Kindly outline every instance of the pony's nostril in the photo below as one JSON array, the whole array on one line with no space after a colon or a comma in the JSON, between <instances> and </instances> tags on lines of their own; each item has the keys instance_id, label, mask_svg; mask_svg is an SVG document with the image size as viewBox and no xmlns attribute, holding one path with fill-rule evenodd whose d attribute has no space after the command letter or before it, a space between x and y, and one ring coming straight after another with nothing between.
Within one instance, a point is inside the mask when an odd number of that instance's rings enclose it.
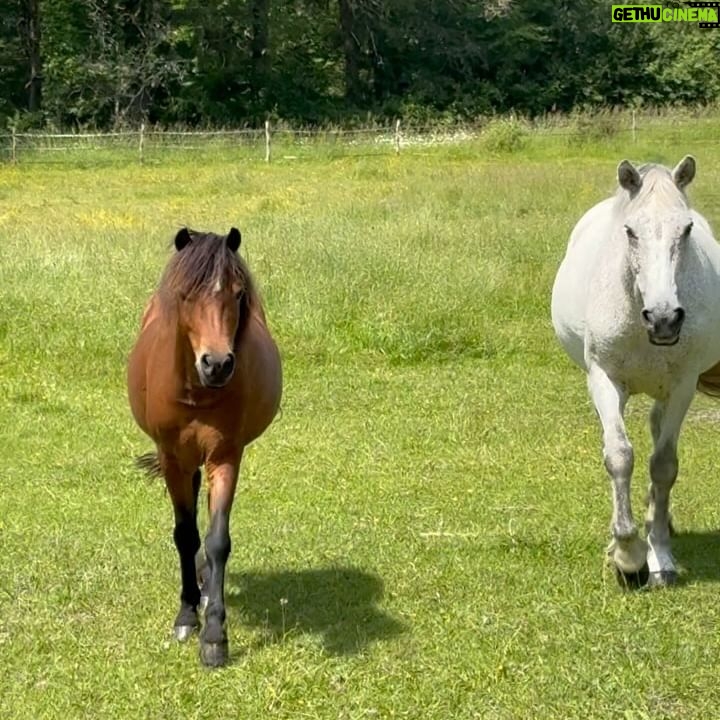
<instances>
[{"instance_id":1,"label":"pony's nostril","mask_svg":"<svg viewBox=\"0 0 720 720\"><path fill-rule=\"evenodd\" d=\"M198 369L202 377L212 384L222 384L230 379L235 367L235 358L234 353L224 354L208 352L201 355Z\"/></svg>"},{"instance_id":2,"label":"pony's nostril","mask_svg":"<svg viewBox=\"0 0 720 720\"><path fill-rule=\"evenodd\" d=\"M646 309L643 309L641 314L645 322L650 323L652 322L652 312Z\"/></svg>"},{"instance_id":3,"label":"pony's nostril","mask_svg":"<svg viewBox=\"0 0 720 720\"><path fill-rule=\"evenodd\" d=\"M674 324L679 325L684 321L685 313L684 309L681 307L677 307L674 312L675 313Z\"/></svg>"}]
</instances>

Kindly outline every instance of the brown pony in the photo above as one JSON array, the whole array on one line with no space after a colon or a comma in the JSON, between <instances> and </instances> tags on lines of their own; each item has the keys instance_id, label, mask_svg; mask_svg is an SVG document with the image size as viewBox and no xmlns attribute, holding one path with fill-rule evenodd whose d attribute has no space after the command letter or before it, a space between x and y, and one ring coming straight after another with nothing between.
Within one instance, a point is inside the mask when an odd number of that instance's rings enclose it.
<instances>
[{"instance_id":1,"label":"brown pony","mask_svg":"<svg viewBox=\"0 0 720 720\"><path fill-rule=\"evenodd\" d=\"M233 227L227 236L181 229L174 240L176 251L169 262L157 290L146 306L138 339L129 357L128 390L131 409L137 423L156 443L157 453L139 459L140 464L163 475L173 504L175 519L174 539L179 555L182 586L179 611L174 626L176 639L185 640L199 627L198 610L202 595L207 597L204 627L200 637L200 653L203 664L216 667L228 661L228 644L225 626L224 575L230 549L229 518L244 448L267 428L278 410L282 389L281 365L278 350L267 328L262 306L245 263L238 255L241 233ZM200 466L204 464L208 485L209 528L205 540L206 567L199 571L195 559L201 545L197 524L197 500L201 481Z\"/></svg>"}]
</instances>

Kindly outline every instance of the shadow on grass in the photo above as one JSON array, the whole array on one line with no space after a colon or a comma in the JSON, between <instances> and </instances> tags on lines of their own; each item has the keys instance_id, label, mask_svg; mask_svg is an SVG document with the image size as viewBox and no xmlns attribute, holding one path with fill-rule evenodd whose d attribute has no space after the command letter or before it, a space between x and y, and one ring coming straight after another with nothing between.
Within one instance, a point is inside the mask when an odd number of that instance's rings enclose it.
<instances>
[{"instance_id":1,"label":"shadow on grass","mask_svg":"<svg viewBox=\"0 0 720 720\"><path fill-rule=\"evenodd\" d=\"M264 636L259 645L280 642L287 636L299 633L319 636L326 652L335 655L346 655L360 652L372 641L387 639L405 632L408 627L377 606L384 594L384 584L379 576L350 567L329 567L331 568L291 571L230 573L226 595L226 605L239 612L245 624L262 630Z\"/></svg>"},{"instance_id":2,"label":"shadow on grass","mask_svg":"<svg viewBox=\"0 0 720 720\"><path fill-rule=\"evenodd\" d=\"M673 553L680 564L686 569L685 581L694 581L720 582L720 531L713 531L691 532L680 532L672 538Z\"/></svg>"}]
</instances>

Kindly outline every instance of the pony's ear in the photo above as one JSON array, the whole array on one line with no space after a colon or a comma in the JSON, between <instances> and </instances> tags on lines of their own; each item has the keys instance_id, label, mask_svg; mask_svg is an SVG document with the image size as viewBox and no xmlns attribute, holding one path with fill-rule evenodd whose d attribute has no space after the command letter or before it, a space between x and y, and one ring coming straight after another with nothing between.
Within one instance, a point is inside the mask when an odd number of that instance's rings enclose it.
<instances>
[{"instance_id":1,"label":"pony's ear","mask_svg":"<svg viewBox=\"0 0 720 720\"><path fill-rule=\"evenodd\" d=\"M176 235L174 240L175 248L179 251L186 247L191 241L191 237L188 228L184 227L185 228L180 229Z\"/></svg>"},{"instance_id":2,"label":"pony's ear","mask_svg":"<svg viewBox=\"0 0 720 720\"><path fill-rule=\"evenodd\" d=\"M240 231L236 227L232 227L229 232L227 236L227 244L230 250L236 252L240 246L241 240L241 235Z\"/></svg>"},{"instance_id":3,"label":"pony's ear","mask_svg":"<svg viewBox=\"0 0 720 720\"><path fill-rule=\"evenodd\" d=\"M640 189L642 185L642 179L637 169L627 160L623 160L618 166L617 172L619 185L626 190L632 195L636 194Z\"/></svg>"},{"instance_id":4,"label":"pony's ear","mask_svg":"<svg viewBox=\"0 0 720 720\"><path fill-rule=\"evenodd\" d=\"M691 155L686 155L673 170L672 175L674 181L677 187L682 190L692 182L696 172L696 159Z\"/></svg>"}]
</instances>

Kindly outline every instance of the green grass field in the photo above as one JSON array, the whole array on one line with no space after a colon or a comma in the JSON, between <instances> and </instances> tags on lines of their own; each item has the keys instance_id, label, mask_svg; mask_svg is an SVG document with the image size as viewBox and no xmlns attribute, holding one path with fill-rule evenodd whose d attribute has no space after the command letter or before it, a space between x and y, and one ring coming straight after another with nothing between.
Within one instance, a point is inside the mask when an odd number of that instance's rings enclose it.
<instances>
[{"instance_id":1,"label":"green grass field","mask_svg":"<svg viewBox=\"0 0 720 720\"><path fill-rule=\"evenodd\" d=\"M682 583L671 591L625 594L604 564L611 496L601 459L600 434L581 376L556 344L549 319L549 291L570 230L583 211L614 190L616 163L623 157L673 164L690 151L700 167L690 197L720 229L720 148L711 128L699 136L678 123L633 145L625 135L590 144L544 141L512 154L490 154L481 142L376 156L278 158L272 165L229 155L171 155L148 164L73 162L0 166L0 448L0 695L3 718L304 718L626 718L713 718L720 700L715 661L720 655L720 506L718 491L720 405L699 397L685 425L674 508ZM180 587L169 500L162 485L137 473L131 458L152 448L131 419L125 395L125 361L144 305L170 253L169 242L183 224L220 233L237 224L284 358L285 386L282 414L246 455L232 520L233 545L227 589L232 664L216 672L200 667L196 641L180 646L170 640ZM639 398L630 406L629 425L636 450L635 512L641 516L649 441L645 420L648 403Z\"/></svg>"}]
</instances>

